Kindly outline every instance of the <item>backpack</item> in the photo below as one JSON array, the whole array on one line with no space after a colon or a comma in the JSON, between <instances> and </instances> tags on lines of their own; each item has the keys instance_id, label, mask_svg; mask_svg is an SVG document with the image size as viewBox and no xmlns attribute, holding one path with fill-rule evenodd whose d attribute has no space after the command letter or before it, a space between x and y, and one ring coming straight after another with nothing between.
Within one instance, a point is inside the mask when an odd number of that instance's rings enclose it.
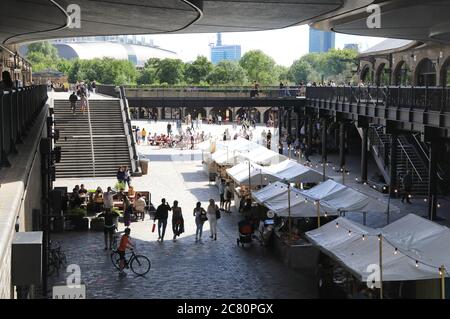
<instances>
[{"instance_id":1,"label":"backpack","mask_svg":"<svg viewBox=\"0 0 450 319\"><path fill-rule=\"evenodd\" d=\"M221 217L220 209L217 208L216 211L216 219L220 219Z\"/></svg>"}]
</instances>

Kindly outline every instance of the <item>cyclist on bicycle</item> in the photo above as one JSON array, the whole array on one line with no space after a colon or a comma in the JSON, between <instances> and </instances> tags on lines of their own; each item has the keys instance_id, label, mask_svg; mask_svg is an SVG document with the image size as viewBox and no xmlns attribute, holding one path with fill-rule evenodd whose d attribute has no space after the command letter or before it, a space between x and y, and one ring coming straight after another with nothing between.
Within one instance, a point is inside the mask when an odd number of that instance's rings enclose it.
<instances>
[{"instance_id":1,"label":"cyclist on bicycle","mask_svg":"<svg viewBox=\"0 0 450 319\"><path fill-rule=\"evenodd\" d=\"M131 232L130 228L126 228L125 231L124 235L122 235L120 242L120 244L117 251L120 257L120 275L126 275L126 274L123 269L124 269L126 261L125 256L126 249L132 249L135 247L134 246L130 240L130 232Z\"/></svg>"}]
</instances>

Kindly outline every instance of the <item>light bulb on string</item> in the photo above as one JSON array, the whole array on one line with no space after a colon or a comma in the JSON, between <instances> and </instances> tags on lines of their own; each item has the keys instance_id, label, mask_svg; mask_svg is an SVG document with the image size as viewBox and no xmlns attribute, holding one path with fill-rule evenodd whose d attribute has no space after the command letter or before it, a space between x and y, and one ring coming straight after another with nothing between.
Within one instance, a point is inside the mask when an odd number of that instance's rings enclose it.
<instances>
[{"instance_id":1,"label":"light bulb on string","mask_svg":"<svg viewBox=\"0 0 450 319\"><path fill-rule=\"evenodd\" d=\"M365 241L365 238L366 240L364 233L362 236L362 240Z\"/></svg>"},{"instance_id":2,"label":"light bulb on string","mask_svg":"<svg viewBox=\"0 0 450 319\"><path fill-rule=\"evenodd\" d=\"M427 202L427 198L424 198L424 202Z\"/></svg>"},{"instance_id":3,"label":"light bulb on string","mask_svg":"<svg viewBox=\"0 0 450 319\"><path fill-rule=\"evenodd\" d=\"M350 235L351 237L351 233L352 233L350 229L348 232L349 237Z\"/></svg>"},{"instance_id":4,"label":"light bulb on string","mask_svg":"<svg viewBox=\"0 0 450 319\"><path fill-rule=\"evenodd\" d=\"M437 208L440 208L441 206L439 202L437 205Z\"/></svg>"},{"instance_id":5,"label":"light bulb on string","mask_svg":"<svg viewBox=\"0 0 450 319\"><path fill-rule=\"evenodd\" d=\"M336 222L336 228L339 228L339 224L340 223Z\"/></svg>"},{"instance_id":6,"label":"light bulb on string","mask_svg":"<svg viewBox=\"0 0 450 319\"><path fill-rule=\"evenodd\" d=\"M398 253L398 249L396 247L393 253L395 255L399 254Z\"/></svg>"},{"instance_id":7,"label":"light bulb on string","mask_svg":"<svg viewBox=\"0 0 450 319\"><path fill-rule=\"evenodd\" d=\"M415 267L418 268L419 267L419 263L416 259L415 263Z\"/></svg>"},{"instance_id":8,"label":"light bulb on string","mask_svg":"<svg viewBox=\"0 0 450 319\"><path fill-rule=\"evenodd\" d=\"M439 269L439 274L441 277L443 273L440 267Z\"/></svg>"},{"instance_id":9,"label":"light bulb on string","mask_svg":"<svg viewBox=\"0 0 450 319\"><path fill-rule=\"evenodd\" d=\"M378 235L378 240L381 241L381 235Z\"/></svg>"}]
</instances>

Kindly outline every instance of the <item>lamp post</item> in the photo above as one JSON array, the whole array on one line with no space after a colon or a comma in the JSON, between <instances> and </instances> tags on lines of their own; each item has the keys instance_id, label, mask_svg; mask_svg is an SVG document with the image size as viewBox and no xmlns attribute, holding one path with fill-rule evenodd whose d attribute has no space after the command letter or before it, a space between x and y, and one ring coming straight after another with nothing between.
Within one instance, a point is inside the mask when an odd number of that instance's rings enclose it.
<instances>
[{"instance_id":1,"label":"lamp post","mask_svg":"<svg viewBox=\"0 0 450 319\"><path fill-rule=\"evenodd\" d=\"M290 200L291 195L290 182L286 180L283 181L287 182L288 198L288 218L289 236L289 241L291 241L292 237L292 230L291 213L291 198Z\"/></svg>"},{"instance_id":2,"label":"lamp post","mask_svg":"<svg viewBox=\"0 0 450 319\"><path fill-rule=\"evenodd\" d=\"M445 277L446 269L444 265L440 265L442 266L439 268L441 279L441 299L446 299L445 295Z\"/></svg>"},{"instance_id":3,"label":"lamp post","mask_svg":"<svg viewBox=\"0 0 450 319\"><path fill-rule=\"evenodd\" d=\"M248 168L249 176L248 174L249 182L249 195L251 198L251 164L249 159L248 162Z\"/></svg>"},{"instance_id":4,"label":"lamp post","mask_svg":"<svg viewBox=\"0 0 450 319\"><path fill-rule=\"evenodd\" d=\"M320 220L320 207L319 200L316 200L315 203L316 203L317 215L317 226L319 229L321 225Z\"/></svg>"}]
</instances>

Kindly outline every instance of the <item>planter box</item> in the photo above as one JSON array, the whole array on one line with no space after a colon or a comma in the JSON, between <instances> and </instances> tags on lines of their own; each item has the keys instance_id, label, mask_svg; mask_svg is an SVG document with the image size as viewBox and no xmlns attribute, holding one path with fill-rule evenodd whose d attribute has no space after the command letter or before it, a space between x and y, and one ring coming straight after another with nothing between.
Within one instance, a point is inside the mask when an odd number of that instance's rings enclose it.
<instances>
[{"instance_id":1,"label":"planter box","mask_svg":"<svg viewBox=\"0 0 450 319\"><path fill-rule=\"evenodd\" d=\"M105 223L104 218L97 218L95 219L91 219L90 224L90 229L94 231L103 231Z\"/></svg>"},{"instance_id":2,"label":"planter box","mask_svg":"<svg viewBox=\"0 0 450 319\"><path fill-rule=\"evenodd\" d=\"M80 231L88 230L89 228L89 219L85 217L77 216L66 216L66 222L68 225L65 226L69 226L65 228L69 229L72 228L74 230L82 230ZM69 223L68 224L67 222L71 222Z\"/></svg>"}]
</instances>

